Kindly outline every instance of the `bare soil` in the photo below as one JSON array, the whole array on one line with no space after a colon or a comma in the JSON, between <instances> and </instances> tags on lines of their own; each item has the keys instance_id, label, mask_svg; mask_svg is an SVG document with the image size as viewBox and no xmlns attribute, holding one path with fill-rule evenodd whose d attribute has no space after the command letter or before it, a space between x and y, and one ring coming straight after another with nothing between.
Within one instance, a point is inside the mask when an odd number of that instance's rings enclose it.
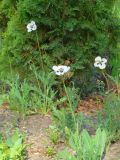
<instances>
[{"instance_id":1,"label":"bare soil","mask_svg":"<svg viewBox=\"0 0 120 160\"><path fill-rule=\"evenodd\" d=\"M91 96L90 98L90 96L85 99L80 101L78 105L77 112L83 112L84 114L84 115L88 116L88 115L96 113L96 111L97 111L103 108L103 99L105 99L101 96L95 95Z\"/></svg>"},{"instance_id":2,"label":"bare soil","mask_svg":"<svg viewBox=\"0 0 120 160\"><path fill-rule=\"evenodd\" d=\"M51 120L50 116L43 116L45 117L38 115L32 115L34 116L29 116L24 119L23 118L20 122L20 126L19 126L21 131L25 133L26 133L27 137L26 142L27 144L31 144L30 148L29 146L28 149L28 159L31 160L48 160L52 159L47 155L47 147L51 146L51 143L49 137L47 133L47 128L48 130L50 123L51 125Z\"/></svg>"},{"instance_id":3,"label":"bare soil","mask_svg":"<svg viewBox=\"0 0 120 160\"><path fill-rule=\"evenodd\" d=\"M120 142L116 142L115 144L111 144L111 145L108 150L104 159L105 160L120 160Z\"/></svg>"}]
</instances>

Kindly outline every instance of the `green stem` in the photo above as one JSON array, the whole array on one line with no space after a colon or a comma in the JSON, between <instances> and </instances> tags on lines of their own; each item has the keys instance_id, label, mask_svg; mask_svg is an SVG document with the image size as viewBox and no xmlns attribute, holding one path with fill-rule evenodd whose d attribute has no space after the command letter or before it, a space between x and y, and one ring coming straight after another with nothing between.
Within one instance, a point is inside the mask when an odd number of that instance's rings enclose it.
<instances>
[{"instance_id":1,"label":"green stem","mask_svg":"<svg viewBox=\"0 0 120 160\"><path fill-rule=\"evenodd\" d=\"M68 101L72 115L72 118L73 116L75 126L77 127L75 115L74 111L72 107L72 106L68 93L63 79L62 83L63 81L63 87L64 85L65 92L67 96Z\"/></svg>"},{"instance_id":2,"label":"green stem","mask_svg":"<svg viewBox=\"0 0 120 160\"><path fill-rule=\"evenodd\" d=\"M107 86L107 87L108 92L110 88L109 87L109 83L107 78L104 72L102 70L102 74L105 79Z\"/></svg>"},{"instance_id":3,"label":"green stem","mask_svg":"<svg viewBox=\"0 0 120 160\"><path fill-rule=\"evenodd\" d=\"M38 75L38 73L37 73L34 62L32 60L32 64L34 65L33 67L30 65L34 75L35 75L35 79L36 78L39 90L40 90L40 85Z\"/></svg>"},{"instance_id":4,"label":"green stem","mask_svg":"<svg viewBox=\"0 0 120 160\"><path fill-rule=\"evenodd\" d=\"M36 30L36 37L37 41L38 49L40 53L41 58L40 56L41 66L44 71L43 62L42 56L41 52L39 40L38 35Z\"/></svg>"}]
</instances>

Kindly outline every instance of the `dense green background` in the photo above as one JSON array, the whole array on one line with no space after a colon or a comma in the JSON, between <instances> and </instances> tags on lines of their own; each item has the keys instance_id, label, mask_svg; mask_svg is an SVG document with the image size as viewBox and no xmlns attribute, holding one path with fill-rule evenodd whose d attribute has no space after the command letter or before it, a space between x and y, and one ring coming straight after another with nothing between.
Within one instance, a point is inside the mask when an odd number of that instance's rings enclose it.
<instances>
[{"instance_id":1,"label":"dense green background","mask_svg":"<svg viewBox=\"0 0 120 160\"><path fill-rule=\"evenodd\" d=\"M0 26L1 34L0 57L0 70L4 72L9 71L10 66L13 67L15 72L19 72L23 76L31 73L30 66L33 62L40 70L40 56L42 55L44 63L44 68L49 71L53 65L58 64L65 64L67 60L71 67L74 72L74 81L80 85L85 87L89 86L93 83L96 76L96 72L93 66L94 58L99 55L108 58L108 65L107 69L110 74L112 70L114 75L118 74L119 62L119 47L120 27L119 10L120 2L117 0L63 0L33 0L2 0L0 3L0 19L1 23ZM31 20L35 21L38 27L37 31L29 33L27 31L26 26ZM37 33L38 35L41 50L41 54L39 51L38 46L36 39Z\"/></svg>"}]
</instances>

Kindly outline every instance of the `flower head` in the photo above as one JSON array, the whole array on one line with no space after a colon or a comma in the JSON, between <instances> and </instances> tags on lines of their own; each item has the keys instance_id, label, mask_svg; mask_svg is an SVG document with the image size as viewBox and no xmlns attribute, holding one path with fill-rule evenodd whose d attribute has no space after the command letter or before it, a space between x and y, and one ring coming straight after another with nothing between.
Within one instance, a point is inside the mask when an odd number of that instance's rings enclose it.
<instances>
[{"instance_id":1,"label":"flower head","mask_svg":"<svg viewBox=\"0 0 120 160\"><path fill-rule=\"evenodd\" d=\"M99 56L95 58L95 61L94 66L100 68L101 69L105 69L106 67L107 59L106 58L102 58Z\"/></svg>"},{"instance_id":2,"label":"flower head","mask_svg":"<svg viewBox=\"0 0 120 160\"><path fill-rule=\"evenodd\" d=\"M27 26L27 31L30 32L35 31L37 28L37 26L35 22L33 21L31 21Z\"/></svg>"},{"instance_id":3,"label":"flower head","mask_svg":"<svg viewBox=\"0 0 120 160\"><path fill-rule=\"evenodd\" d=\"M53 66L52 69L53 69L55 74L60 76L65 74L66 73L70 70L70 67L68 66L61 65L59 66Z\"/></svg>"}]
</instances>

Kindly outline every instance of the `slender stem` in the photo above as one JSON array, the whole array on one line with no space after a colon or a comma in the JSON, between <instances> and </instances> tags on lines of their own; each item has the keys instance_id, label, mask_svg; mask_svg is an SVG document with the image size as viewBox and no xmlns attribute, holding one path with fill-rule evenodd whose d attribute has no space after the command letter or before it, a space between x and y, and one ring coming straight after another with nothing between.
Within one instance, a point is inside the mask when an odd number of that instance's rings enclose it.
<instances>
[{"instance_id":1,"label":"slender stem","mask_svg":"<svg viewBox=\"0 0 120 160\"><path fill-rule=\"evenodd\" d=\"M40 90L40 84L37 71L36 70L34 62L32 61L33 66L34 64L33 69L31 65L30 65L34 75L35 75L35 79L36 78L39 90Z\"/></svg>"},{"instance_id":2,"label":"slender stem","mask_svg":"<svg viewBox=\"0 0 120 160\"><path fill-rule=\"evenodd\" d=\"M39 80L37 74L36 68L34 69L36 78L38 85L40 91L40 85Z\"/></svg>"},{"instance_id":3,"label":"slender stem","mask_svg":"<svg viewBox=\"0 0 120 160\"><path fill-rule=\"evenodd\" d=\"M77 126L76 121L75 115L73 110L72 106L68 93L63 79L62 83L63 81L63 84L67 97L69 104L72 115L72 118L73 116L75 126Z\"/></svg>"},{"instance_id":4,"label":"slender stem","mask_svg":"<svg viewBox=\"0 0 120 160\"><path fill-rule=\"evenodd\" d=\"M102 70L102 74L105 79L107 86L108 92L110 88L109 87L109 83L107 78L104 72Z\"/></svg>"},{"instance_id":5,"label":"slender stem","mask_svg":"<svg viewBox=\"0 0 120 160\"><path fill-rule=\"evenodd\" d=\"M40 53L41 58L40 56L41 65L42 69L44 69L43 65L43 61L41 52L39 40L37 30L36 32L36 37L37 41L38 49Z\"/></svg>"}]
</instances>

